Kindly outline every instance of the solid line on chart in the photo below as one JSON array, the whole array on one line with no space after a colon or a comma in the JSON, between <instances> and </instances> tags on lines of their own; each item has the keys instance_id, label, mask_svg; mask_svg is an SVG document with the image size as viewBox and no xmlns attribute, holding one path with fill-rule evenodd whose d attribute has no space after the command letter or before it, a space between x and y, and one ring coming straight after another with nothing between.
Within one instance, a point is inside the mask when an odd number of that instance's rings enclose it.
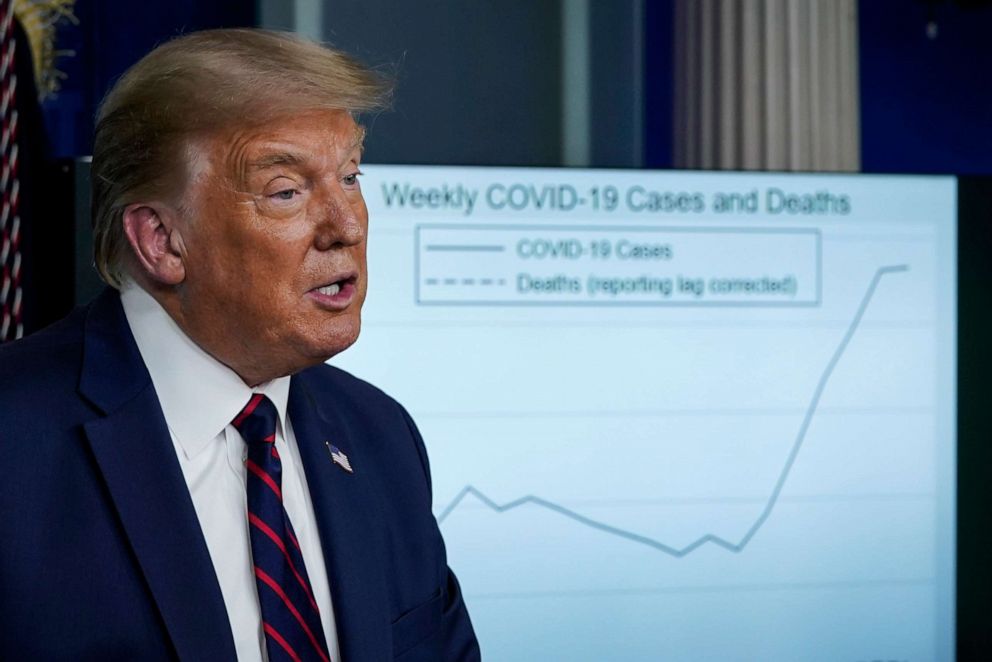
<instances>
[{"instance_id":1,"label":"solid line on chart","mask_svg":"<svg viewBox=\"0 0 992 662\"><path fill-rule=\"evenodd\" d=\"M738 553L742 551L769 517L778 500L800 450L824 390L835 368L857 330L878 285L884 275L908 271L908 265L893 265L879 268L873 276L852 320L817 383L791 449L763 510L739 541L734 542L713 534L706 534L684 547L677 548L652 538L589 518L574 511L535 495L527 495L503 504L498 504L471 484L465 486L436 518L439 523L443 522L466 497L471 495L497 513L503 513L526 504L540 506L587 526L655 549L675 557L683 557L708 543L721 547L731 552Z\"/></svg>"},{"instance_id":2,"label":"solid line on chart","mask_svg":"<svg viewBox=\"0 0 992 662\"><path fill-rule=\"evenodd\" d=\"M505 246L501 245L459 245L437 244L431 244L424 247L426 251L462 252L501 252L505 251Z\"/></svg>"}]
</instances>

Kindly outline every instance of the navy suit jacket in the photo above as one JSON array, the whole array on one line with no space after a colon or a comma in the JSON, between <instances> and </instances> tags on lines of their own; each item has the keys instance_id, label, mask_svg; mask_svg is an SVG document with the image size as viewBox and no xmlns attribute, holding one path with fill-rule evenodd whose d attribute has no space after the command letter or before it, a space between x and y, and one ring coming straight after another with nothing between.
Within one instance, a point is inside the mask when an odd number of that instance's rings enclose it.
<instances>
[{"instance_id":1,"label":"navy suit jacket","mask_svg":"<svg viewBox=\"0 0 992 662\"><path fill-rule=\"evenodd\" d=\"M233 638L220 589L154 388L129 329L116 292L108 289L96 301L46 330L0 349L0 659L21 660L235 660ZM344 662L479 660L478 646L431 509L429 468L422 439L404 408L377 389L333 367L318 365L292 377L287 410L294 426L320 532ZM354 475L333 464L325 440L347 453Z\"/></svg>"}]
</instances>

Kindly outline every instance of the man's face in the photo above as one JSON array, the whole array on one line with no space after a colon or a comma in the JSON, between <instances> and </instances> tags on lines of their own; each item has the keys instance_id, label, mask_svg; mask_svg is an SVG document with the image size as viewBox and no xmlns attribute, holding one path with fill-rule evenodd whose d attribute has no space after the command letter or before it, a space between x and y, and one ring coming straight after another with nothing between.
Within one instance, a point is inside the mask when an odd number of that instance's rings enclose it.
<instances>
[{"instance_id":1,"label":"man's face","mask_svg":"<svg viewBox=\"0 0 992 662\"><path fill-rule=\"evenodd\" d=\"M366 239L368 214L358 180L362 132L346 111L316 110L249 128L233 130L197 144L186 198L187 214L182 227L185 279L179 288L180 325L201 347L240 374L249 383L265 381L320 362L350 346L360 333L360 312L366 293Z\"/></svg>"}]
</instances>

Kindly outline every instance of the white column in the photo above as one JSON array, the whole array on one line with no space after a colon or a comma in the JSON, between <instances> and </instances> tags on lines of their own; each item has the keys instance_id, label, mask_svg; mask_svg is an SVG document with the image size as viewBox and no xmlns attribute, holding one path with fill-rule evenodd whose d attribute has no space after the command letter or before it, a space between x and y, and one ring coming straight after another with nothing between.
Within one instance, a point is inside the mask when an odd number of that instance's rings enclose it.
<instances>
[{"instance_id":1,"label":"white column","mask_svg":"<svg viewBox=\"0 0 992 662\"><path fill-rule=\"evenodd\" d=\"M677 168L854 171L860 170L860 133L858 107L857 9L855 0L676 0L674 25L675 63L674 161Z\"/></svg>"}]
</instances>

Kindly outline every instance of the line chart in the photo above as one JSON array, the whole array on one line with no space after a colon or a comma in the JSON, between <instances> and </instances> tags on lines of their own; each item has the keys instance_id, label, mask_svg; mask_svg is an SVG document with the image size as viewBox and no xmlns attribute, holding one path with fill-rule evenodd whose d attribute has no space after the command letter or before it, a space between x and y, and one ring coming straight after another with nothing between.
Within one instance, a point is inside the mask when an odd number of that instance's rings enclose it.
<instances>
[{"instance_id":1,"label":"line chart","mask_svg":"<svg viewBox=\"0 0 992 662\"><path fill-rule=\"evenodd\" d=\"M500 504L471 484L464 486L436 518L439 523L443 523L467 497L471 496L496 513L504 513L525 505L534 505L556 513L593 529L649 547L676 558L681 558L709 543L734 553L740 553L748 544L768 519L775 507L804 442L809 427L816 413L820 400L834 370L858 329L880 281L885 275L908 271L908 264L881 266L873 275L852 319L835 350L828 361L815 387L791 448L763 509L742 537L736 542L711 533L705 534L683 547L675 547L656 539L593 519L537 495L529 494Z\"/></svg>"}]
</instances>

